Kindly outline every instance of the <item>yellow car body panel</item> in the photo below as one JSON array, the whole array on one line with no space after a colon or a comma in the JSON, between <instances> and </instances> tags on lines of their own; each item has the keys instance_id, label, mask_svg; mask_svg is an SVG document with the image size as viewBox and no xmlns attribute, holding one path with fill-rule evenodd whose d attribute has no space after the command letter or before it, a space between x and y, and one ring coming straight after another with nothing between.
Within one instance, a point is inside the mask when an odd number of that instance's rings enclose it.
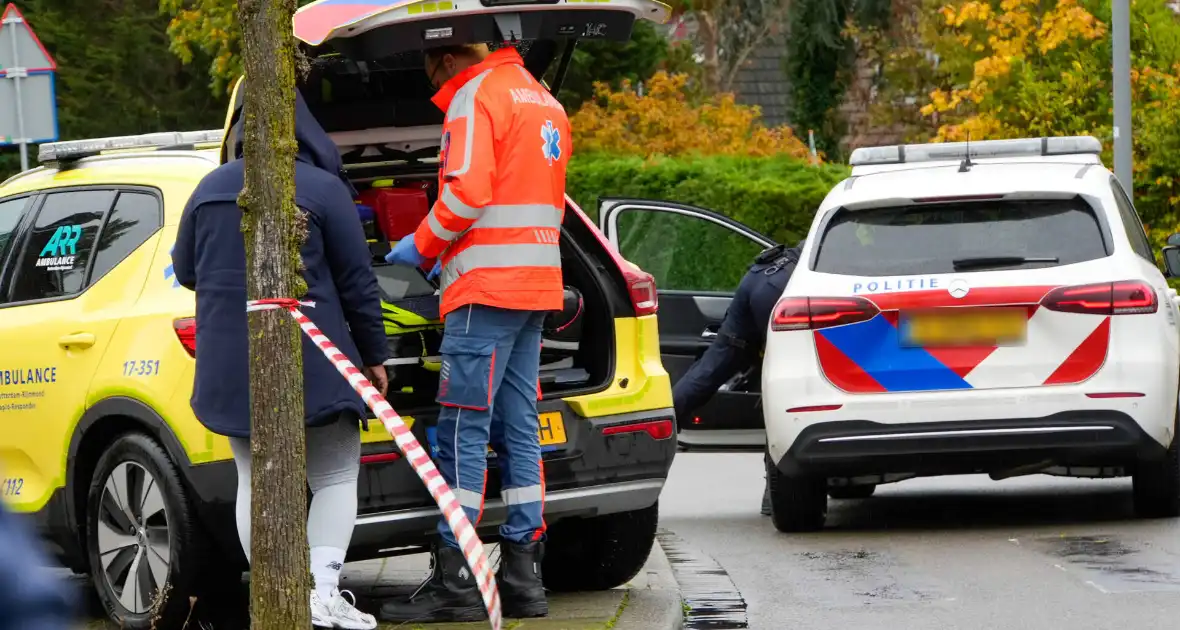
<instances>
[{"instance_id":1,"label":"yellow car body panel","mask_svg":"<svg viewBox=\"0 0 1180 630\"><path fill-rule=\"evenodd\" d=\"M209 432L194 417L189 402L193 386L194 362L177 339L172 321L192 315L196 306L193 293L178 286L170 275L171 252L183 207L199 180L216 166L217 150L206 150L154 156L150 153L84 161L70 170L35 169L0 185L0 199L27 193L83 186L137 186L157 190L164 201L164 226L96 283L77 296L50 302L0 306L0 341L8 349L0 370L34 370L32 385L0 385L0 418L7 430L0 442L0 474L5 481L20 480L19 495L0 490L3 500L16 512L35 512L43 508L53 493L66 486L69 448L79 422L89 407L114 397L135 399L158 413L194 465L232 459L227 439ZM585 419L672 407L669 376L661 365L656 316L615 318L615 370L610 386L600 392L564 398L573 411ZM379 421L371 421L362 435L363 444L392 440ZM89 343L93 343L82 350L69 343Z\"/></svg>"}]
</instances>

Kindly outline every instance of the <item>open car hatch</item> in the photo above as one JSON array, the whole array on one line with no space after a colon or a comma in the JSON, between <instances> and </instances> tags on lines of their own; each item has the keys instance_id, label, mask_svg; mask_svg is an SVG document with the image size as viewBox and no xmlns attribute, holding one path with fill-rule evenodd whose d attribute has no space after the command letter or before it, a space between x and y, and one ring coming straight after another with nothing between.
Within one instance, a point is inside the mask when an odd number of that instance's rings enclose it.
<instances>
[{"instance_id":1,"label":"open car hatch","mask_svg":"<svg viewBox=\"0 0 1180 630\"><path fill-rule=\"evenodd\" d=\"M671 14L670 7L655 0L320 0L298 9L293 20L295 37L308 45L317 46L329 42L343 54L354 59L371 59L437 46L476 43L500 43L527 40L576 38L628 41L635 19L646 19L659 23L665 23Z\"/></svg>"},{"instance_id":2,"label":"open car hatch","mask_svg":"<svg viewBox=\"0 0 1180 630\"><path fill-rule=\"evenodd\" d=\"M444 113L429 100L434 93L424 68L423 51L436 46L485 43L494 49L507 44L516 47L523 57L525 68L557 95L576 42L582 39L628 41L637 18L664 24L671 15L670 7L656 0L320 0L299 9L294 18L294 36L311 48L312 69L300 87L311 111L336 143L350 172L382 165L425 171L436 168ZM561 58L551 82L542 79L560 53Z\"/></svg>"}]
</instances>

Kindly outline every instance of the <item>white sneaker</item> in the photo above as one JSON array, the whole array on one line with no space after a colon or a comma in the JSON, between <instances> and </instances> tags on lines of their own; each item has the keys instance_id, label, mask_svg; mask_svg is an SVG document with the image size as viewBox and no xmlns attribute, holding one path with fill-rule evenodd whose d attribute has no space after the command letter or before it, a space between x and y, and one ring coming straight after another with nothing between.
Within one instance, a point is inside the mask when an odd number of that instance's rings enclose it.
<instances>
[{"instance_id":1,"label":"white sneaker","mask_svg":"<svg viewBox=\"0 0 1180 630\"><path fill-rule=\"evenodd\" d=\"M351 592L347 591L334 590L331 599L325 602L319 596L313 589L310 600L313 626L321 628L331 628L343 630L374 630L377 624L375 616L359 611L355 606L355 598Z\"/></svg>"}]
</instances>

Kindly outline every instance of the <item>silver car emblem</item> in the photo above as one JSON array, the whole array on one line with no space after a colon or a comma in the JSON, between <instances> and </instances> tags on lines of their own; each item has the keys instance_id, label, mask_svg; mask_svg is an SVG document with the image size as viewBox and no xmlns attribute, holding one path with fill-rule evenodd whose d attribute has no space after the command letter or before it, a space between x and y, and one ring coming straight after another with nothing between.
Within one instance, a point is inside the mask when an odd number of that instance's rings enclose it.
<instances>
[{"instance_id":1,"label":"silver car emblem","mask_svg":"<svg viewBox=\"0 0 1180 630\"><path fill-rule=\"evenodd\" d=\"M959 279L951 282L948 287L948 291L953 298L960 299L966 296L969 291L969 287L966 281Z\"/></svg>"}]
</instances>

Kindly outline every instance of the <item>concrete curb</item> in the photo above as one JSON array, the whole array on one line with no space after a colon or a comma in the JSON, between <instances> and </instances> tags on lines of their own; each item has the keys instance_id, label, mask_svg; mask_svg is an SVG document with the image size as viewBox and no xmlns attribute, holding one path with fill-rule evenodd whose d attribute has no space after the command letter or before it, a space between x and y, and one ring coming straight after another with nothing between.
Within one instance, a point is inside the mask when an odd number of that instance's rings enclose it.
<instances>
[{"instance_id":1,"label":"concrete curb","mask_svg":"<svg viewBox=\"0 0 1180 630\"><path fill-rule=\"evenodd\" d=\"M684 614L679 588L662 547L657 539L653 546L647 562L637 577L622 588L628 589L629 595L626 607L619 616L613 626L613 630L678 630L683 626Z\"/></svg>"}]
</instances>

